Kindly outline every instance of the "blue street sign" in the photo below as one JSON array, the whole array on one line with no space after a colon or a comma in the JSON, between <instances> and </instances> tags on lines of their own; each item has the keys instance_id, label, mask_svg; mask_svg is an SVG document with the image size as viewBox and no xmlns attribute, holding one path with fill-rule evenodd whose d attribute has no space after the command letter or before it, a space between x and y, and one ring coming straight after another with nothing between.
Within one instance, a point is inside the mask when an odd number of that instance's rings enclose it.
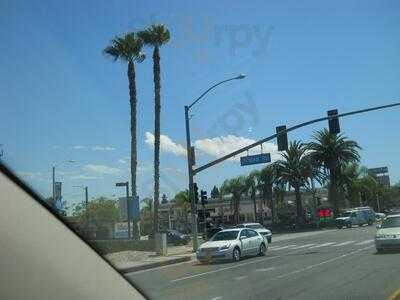
<instances>
[{"instance_id":1,"label":"blue street sign","mask_svg":"<svg viewBox=\"0 0 400 300\"><path fill-rule=\"evenodd\" d=\"M250 165L256 164L265 163L271 162L271 158L270 153L262 153L262 154L246 156L240 158L241 166Z\"/></svg>"},{"instance_id":2,"label":"blue street sign","mask_svg":"<svg viewBox=\"0 0 400 300\"><path fill-rule=\"evenodd\" d=\"M129 197L134 201L131 201L131 214L133 219L137 219L140 218L139 198L137 195L135 198Z\"/></svg>"}]
</instances>

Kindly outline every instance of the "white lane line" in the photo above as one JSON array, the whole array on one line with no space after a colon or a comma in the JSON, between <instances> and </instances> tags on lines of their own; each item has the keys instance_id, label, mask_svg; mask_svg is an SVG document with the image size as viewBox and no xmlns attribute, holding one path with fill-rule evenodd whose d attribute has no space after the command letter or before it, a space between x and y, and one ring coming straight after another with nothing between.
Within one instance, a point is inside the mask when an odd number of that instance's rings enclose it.
<instances>
[{"instance_id":1,"label":"white lane line","mask_svg":"<svg viewBox=\"0 0 400 300\"><path fill-rule=\"evenodd\" d=\"M371 243L375 240L371 239L370 240L366 240L355 244L356 245L363 245Z\"/></svg>"},{"instance_id":2,"label":"white lane line","mask_svg":"<svg viewBox=\"0 0 400 300\"><path fill-rule=\"evenodd\" d=\"M289 245L278 247L279 246L271 247L269 249L270 251L274 251L288 248L297 246L294 244L291 245Z\"/></svg>"},{"instance_id":3,"label":"white lane line","mask_svg":"<svg viewBox=\"0 0 400 300\"><path fill-rule=\"evenodd\" d=\"M260 259L244 263L238 264L236 264L232 266L218 269L205 272L192 275L179 278L172 280L169 282L173 283L185 280L203 276L206 275L220 272L236 268L247 265L258 263L268 260L279 258L281 256L274 256L272 257L268 257L264 259Z\"/></svg>"},{"instance_id":4,"label":"white lane line","mask_svg":"<svg viewBox=\"0 0 400 300\"><path fill-rule=\"evenodd\" d=\"M291 248L291 250L294 250L301 249L315 245L315 243L311 243L313 244L308 244L295 247Z\"/></svg>"},{"instance_id":5,"label":"white lane line","mask_svg":"<svg viewBox=\"0 0 400 300\"><path fill-rule=\"evenodd\" d=\"M218 296L211 299L212 300L219 300L223 298L222 296Z\"/></svg>"},{"instance_id":6,"label":"white lane line","mask_svg":"<svg viewBox=\"0 0 400 300\"><path fill-rule=\"evenodd\" d=\"M234 277L234 279L239 281L240 280L246 279L248 276L237 276L239 277Z\"/></svg>"},{"instance_id":7,"label":"white lane line","mask_svg":"<svg viewBox=\"0 0 400 300\"><path fill-rule=\"evenodd\" d=\"M299 269L276 277L276 278L273 279L280 279L291 276L292 275L306 271L325 264L338 260L356 253L372 248L374 246L369 246L349 252L345 254L332 258L325 261Z\"/></svg>"},{"instance_id":8,"label":"white lane line","mask_svg":"<svg viewBox=\"0 0 400 300\"><path fill-rule=\"evenodd\" d=\"M328 246L336 243L334 242L328 242L326 243L325 243L313 246L308 249L312 249L319 248L323 247Z\"/></svg>"},{"instance_id":9,"label":"white lane line","mask_svg":"<svg viewBox=\"0 0 400 300\"><path fill-rule=\"evenodd\" d=\"M356 241L345 241L347 242L338 243L340 244L333 245L333 247L339 247L350 244L354 243Z\"/></svg>"},{"instance_id":10,"label":"white lane line","mask_svg":"<svg viewBox=\"0 0 400 300\"><path fill-rule=\"evenodd\" d=\"M275 267L272 267L268 268L263 268L254 270L254 272L265 272L273 270L275 270Z\"/></svg>"}]
</instances>

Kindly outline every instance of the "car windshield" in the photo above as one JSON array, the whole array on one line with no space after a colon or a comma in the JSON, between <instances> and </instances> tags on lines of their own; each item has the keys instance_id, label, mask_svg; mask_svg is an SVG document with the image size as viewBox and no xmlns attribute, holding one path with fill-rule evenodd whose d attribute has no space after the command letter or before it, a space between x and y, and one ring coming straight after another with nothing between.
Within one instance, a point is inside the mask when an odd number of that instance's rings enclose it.
<instances>
[{"instance_id":1,"label":"car windshield","mask_svg":"<svg viewBox=\"0 0 400 300\"><path fill-rule=\"evenodd\" d=\"M400 216L396 217L390 217L383 220L381 228L390 228L399 227L400 229Z\"/></svg>"},{"instance_id":2,"label":"car windshield","mask_svg":"<svg viewBox=\"0 0 400 300\"><path fill-rule=\"evenodd\" d=\"M264 229L264 227L260 224L253 224L245 226L248 228L255 229Z\"/></svg>"},{"instance_id":3,"label":"car windshield","mask_svg":"<svg viewBox=\"0 0 400 300\"><path fill-rule=\"evenodd\" d=\"M35 199L51 218L56 217L97 255L108 263L149 299L314 299L388 298L400 285L394 274L400 274L400 252L383 256L375 255L376 218L366 212L395 213L400 207L400 0L373 1L345 0L326 1L220 0L183 1L109 0L64 1L44 0L0 0L0 166ZM56 261L50 257L53 234L34 245L50 245L36 265L48 265L51 270L60 269ZM0 212L7 214L0 221L19 220L25 229L18 211L4 212L7 193L0 189ZM6 233L0 223L0 252L21 237ZM221 243L222 253L199 251L207 241L235 241ZM38 253L21 242L18 251L36 259ZM397 220L387 219L382 226L388 228L397 224ZM13 286L21 286L27 278L17 270L22 279ZM46 290L39 271L36 282ZM64 251L73 251L65 238ZM249 236L240 239L239 230Z\"/></svg>"},{"instance_id":4,"label":"car windshield","mask_svg":"<svg viewBox=\"0 0 400 300\"><path fill-rule=\"evenodd\" d=\"M237 239L237 238L239 231L222 231L224 232L220 232L214 235L211 240L214 241L218 241L233 240Z\"/></svg>"}]
</instances>

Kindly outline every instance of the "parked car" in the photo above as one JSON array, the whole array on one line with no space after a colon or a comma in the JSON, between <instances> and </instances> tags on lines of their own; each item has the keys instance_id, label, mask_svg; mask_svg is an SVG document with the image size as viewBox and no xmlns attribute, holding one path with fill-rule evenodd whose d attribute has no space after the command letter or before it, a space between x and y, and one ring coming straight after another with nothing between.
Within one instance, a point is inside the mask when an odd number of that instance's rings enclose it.
<instances>
[{"instance_id":1,"label":"parked car","mask_svg":"<svg viewBox=\"0 0 400 300\"><path fill-rule=\"evenodd\" d=\"M167 242L168 244L179 245L185 245L189 243L190 237L176 230L168 230L166 231L167 237Z\"/></svg>"},{"instance_id":2,"label":"parked car","mask_svg":"<svg viewBox=\"0 0 400 300\"><path fill-rule=\"evenodd\" d=\"M372 225L375 221L376 219L374 210L370 207L358 207L353 210L361 211L363 213L368 225Z\"/></svg>"},{"instance_id":3,"label":"parked car","mask_svg":"<svg viewBox=\"0 0 400 300\"><path fill-rule=\"evenodd\" d=\"M272 242L272 232L268 229L267 229L259 223L245 223L237 225L240 228L248 228L252 229L256 231L265 237L266 237L267 240L269 244Z\"/></svg>"},{"instance_id":4,"label":"parked car","mask_svg":"<svg viewBox=\"0 0 400 300\"><path fill-rule=\"evenodd\" d=\"M364 212L358 210L350 210L341 214L341 216L335 219L335 221L337 228L341 229L344 227L350 228L355 225L361 226L368 223L367 218L366 220Z\"/></svg>"},{"instance_id":5,"label":"parked car","mask_svg":"<svg viewBox=\"0 0 400 300\"><path fill-rule=\"evenodd\" d=\"M258 255L262 256L266 253L268 246L266 239L260 234L254 230L245 228L236 228L234 229L225 229L215 234L209 241L202 244L197 251L196 254L197 259L201 262L205 262L217 260L228 260L239 261L242 257L250 255Z\"/></svg>"},{"instance_id":6,"label":"parked car","mask_svg":"<svg viewBox=\"0 0 400 300\"><path fill-rule=\"evenodd\" d=\"M378 230L377 230L375 238L375 245L378 253L382 252L389 249L400 249L400 214L393 214L395 215L390 215L385 218L382 223L377 225Z\"/></svg>"}]
</instances>

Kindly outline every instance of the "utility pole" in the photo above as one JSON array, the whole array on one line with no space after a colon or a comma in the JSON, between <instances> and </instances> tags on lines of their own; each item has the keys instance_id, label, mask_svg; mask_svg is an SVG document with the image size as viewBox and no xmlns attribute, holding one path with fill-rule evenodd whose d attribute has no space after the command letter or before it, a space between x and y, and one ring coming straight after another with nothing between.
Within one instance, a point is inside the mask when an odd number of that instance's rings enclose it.
<instances>
[{"instance_id":1,"label":"utility pole","mask_svg":"<svg viewBox=\"0 0 400 300\"><path fill-rule=\"evenodd\" d=\"M89 187L85 186L85 199L86 215L86 227L88 231L89 225L89 220L88 205L88 188Z\"/></svg>"}]
</instances>

